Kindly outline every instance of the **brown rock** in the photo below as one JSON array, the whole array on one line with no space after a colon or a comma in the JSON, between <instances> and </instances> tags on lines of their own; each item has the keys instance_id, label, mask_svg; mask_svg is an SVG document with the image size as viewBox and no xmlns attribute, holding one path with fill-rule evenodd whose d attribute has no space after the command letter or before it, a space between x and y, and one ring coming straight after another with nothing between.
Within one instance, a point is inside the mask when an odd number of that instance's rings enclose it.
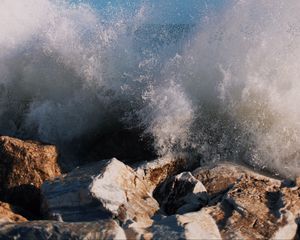
<instances>
[{"instance_id":1,"label":"brown rock","mask_svg":"<svg viewBox=\"0 0 300 240\"><path fill-rule=\"evenodd\" d=\"M27 221L27 219L20 215L14 212L14 207L13 207L9 204L8 203L0 202L0 222L23 222Z\"/></svg>"},{"instance_id":2,"label":"brown rock","mask_svg":"<svg viewBox=\"0 0 300 240\"><path fill-rule=\"evenodd\" d=\"M195 178L202 182L205 187L210 195L215 195L223 192L227 190L235 184L238 179L245 175L245 173L251 171L246 167L227 162L222 162L212 166L208 166L200 167L193 171L192 173Z\"/></svg>"},{"instance_id":3,"label":"brown rock","mask_svg":"<svg viewBox=\"0 0 300 240\"><path fill-rule=\"evenodd\" d=\"M157 159L153 161L148 162L144 162L136 166L135 169L142 179L145 180L150 187L150 190L153 191L160 183L164 182L167 178L177 174L184 171L188 171L195 168L199 166L199 162L194 159L190 159L184 156L174 158L173 156L165 156L167 157Z\"/></svg>"},{"instance_id":4,"label":"brown rock","mask_svg":"<svg viewBox=\"0 0 300 240\"><path fill-rule=\"evenodd\" d=\"M28 141L24 141L14 138L2 136L0 140L0 196L2 196L3 200L19 205L36 213L39 211L39 205L40 193L39 189L42 183L46 180L60 175L60 170L57 163L58 153L55 146L45 145L38 142Z\"/></svg>"},{"instance_id":5,"label":"brown rock","mask_svg":"<svg viewBox=\"0 0 300 240\"><path fill-rule=\"evenodd\" d=\"M294 239L297 229L296 219L300 209L299 190L298 188L293 189L282 186L281 181L274 179L255 173L247 172L242 175L224 196L222 202L215 206L210 207L206 209L216 221L224 239L268 239L272 238L279 239Z\"/></svg>"}]
</instances>

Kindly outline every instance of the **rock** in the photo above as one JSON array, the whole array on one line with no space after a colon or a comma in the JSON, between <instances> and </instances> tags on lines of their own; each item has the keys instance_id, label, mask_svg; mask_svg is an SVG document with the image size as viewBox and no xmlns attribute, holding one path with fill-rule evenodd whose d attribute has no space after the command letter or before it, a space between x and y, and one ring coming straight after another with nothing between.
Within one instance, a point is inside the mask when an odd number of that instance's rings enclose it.
<instances>
[{"instance_id":1,"label":"rock","mask_svg":"<svg viewBox=\"0 0 300 240\"><path fill-rule=\"evenodd\" d=\"M298 187L291 189L283 186L281 181L259 174L248 172L239 178L232 188L224 195L222 202L205 210L216 220L222 235L223 239L279 239L294 239L297 230L296 219L300 209L300 191Z\"/></svg>"},{"instance_id":2,"label":"rock","mask_svg":"<svg viewBox=\"0 0 300 240\"><path fill-rule=\"evenodd\" d=\"M243 166L227 162L221 162L215 165L210 165L198 168L192 172L193 176L200 181L201 181L207 190L208 193L213 196L224 193L226 191L235 184L238 179L239 179L247 173L252 172L251 170Z\"/></svg>"},{"instance_id":3,"label":"rock","mask_svg":"<svg viewBox=\"0 0 300 240\"><path fill-rule=\"evenodd\" d=\"M91 221L111 217L115 217L122 222L131 219L135 221L152 222L150 219L159 208L158 204L154 198L149 194L149 188L145 182L135 173L133 169L114 158L110 160L105 160L78 168L73 171L54 180L45 182L42 187L43 209L46 216L50 217L56 214L60 214L63 221Z\"/></svg>"},{"instance_id":4,"label":"rock","mask_svg":"<svg viewBox=\"0 0 300 240\"><path fill-rule=\"evenodd\" d=\"M297 224L295 221L295 216L289 212L285 212L284 215L285 221L286 221L284 225L279 227L279 228L272 237L272 239L277 240L288 239L295 240L293 239L298 239L297 234L298 225Z\"/></svg>"},{"instance_id":5,"label":"rock","mask_svg":"<svg viewBox=\"0 0 300 240\"><path fill-rule=\"evenodd\" d=\"M190 159L184 156L175 158L172 156L166 156L166 157L158 159L148 162L144 162L135 166L136 172L140 175L142 179L146 181L149 186L150 186L151 192L161 183L165 181L167 178L177 174L184 171L188 171L196 168L200 164L198 160L194 159Z\"/></svg>"},{"instance_id":6,"label":"rock","mask_svg":"<svg viewBox=\"0 0 300 240\"><path fill-rule=\"evenodd\" d=\"M27 219L20 215L16 213L14 207L7 203L1 202L0 203L0 223L7 222L23 222L27 221Z\"/></svg>"},{"instance_id":7,"label":"rock","mask_svg":"<svg viewBox=\"0 0 300 240\"><path fill-rule=\"evenodd\" d=\"M297 177L295 182L296 184L296 186L300 187L300 177Z\"/></svg>"},{"instance_id":8,"label":"rock","mask_svg":"<svg viewBox=\"0 0 300 240\"><path fill-rule=\"evenodd\" d=\"M60 170L57 163L58 157L58 152L55 146L45 145L41 143L30 141L24 141L9 137L2 136L0 139L0 193L1 199L7 202L22 206L24 208L32 211L38 214L40 206L39 202L40 200L40 192L39 188L44 181L60 175Z\"/></svg>"},{"instance_id":9,"label":"rock","mask_svg":"<svg viewBox=\"0 0 300 240\"><path fill-rule=\"evenodd\" d=\"M92 239L90 240L115 239L126 239L125 233L122 228L118 226L116 222L112 220L107 220L103 221L91 222L69 223L65 223L52 221L35 221L23 223L15 224L6 224L0 225L0 239L11 239L20 240L24 239L37 240L46 240L50 239L63 240L67 239L80 240L85 240Z\"/></svg>"},{"instance_id":10,"label":"rock","mask_svg":"<svg viewBox=\"0 0 300 240\"><path fill-rule=\"evenodd\" d=\"M217 226L214 220L204 211L199 211L201 212L195 212L177 216L178 221L181 226L184 226L185 233L184 235L186 239L221 239L221 236Z\"/></svg>"},{"instance_id":11,"label":"rock","mask_svg":"<svg viewBox=\"0 0 300 240\"><path fill-rule=\"evenodd\" d=\"M201 182L194 177L192 175L190 172L184 172L172 177L167 180L154 192L154 196L158 201L162 209L166 214L171 215L177 213L182 214L187 212L196 211L207 204L208 200L208 195L205 188Z\"/></svg>"},{"instance_id":12,"label":"rock","mask_svg":"<svg viewBox=\"0 0 300 240\"><path fill-rule=\"evenodd\" d=\"M204 211L199 211L197 212L189 213L182 215L174 215L166 217L160 220L154 222L152 226L146 229L144 229L135 224L131 226L125 231L128 239L160 239L164 240L185 239L221 239L221 235L215 222L211 216Z\"/></svg>"}]
</instances>

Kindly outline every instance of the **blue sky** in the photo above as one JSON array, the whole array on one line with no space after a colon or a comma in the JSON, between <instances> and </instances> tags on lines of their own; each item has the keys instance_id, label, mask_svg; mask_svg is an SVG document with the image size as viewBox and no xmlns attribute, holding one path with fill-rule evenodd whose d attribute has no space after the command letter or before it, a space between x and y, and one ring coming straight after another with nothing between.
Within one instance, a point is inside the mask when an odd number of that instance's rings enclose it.
<instances>
[{"instance_id":1,"label":"blue sky","mask_svg":"<svg viewBox=\"0 0 300 240\"><path fill-rule=\"evenodd\" d=\"M147 6L151 6L152 11L151 14L152 22L161 23L192 23L198 20L201 15L206 8L217 8L223 5L226 0L70 0L73 2L84 2L89 4L93 6L99 10L103 14L107 16L107 10L108 8L117 10L121 9L128 12L133 14L135 10L139 8L142 4L146 4Z\"/></svg>"}]
</instances>

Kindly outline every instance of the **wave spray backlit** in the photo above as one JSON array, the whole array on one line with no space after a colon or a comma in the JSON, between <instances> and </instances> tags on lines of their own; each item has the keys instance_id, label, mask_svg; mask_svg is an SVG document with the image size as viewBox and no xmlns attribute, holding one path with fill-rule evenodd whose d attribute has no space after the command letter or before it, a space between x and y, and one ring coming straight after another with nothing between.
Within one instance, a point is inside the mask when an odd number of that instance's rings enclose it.
<instances>
[{"instance_id":1,"label":"wave spray backlit","mask_svg":"<svg viewBox=\"0 0 300 240\"><path fill-rule=\"evenodd\" d=\"M300 77L300 4L297 0L285 1L233 1L215 12L208 8L193 24L153 24L151 20L150 7L144 3L133 15L121 9L115 16L108 20L88 5L46 0L2 0L0 4L0 133L37 139L62 145L83 139L106 136L122 129L137 132L141 139L145 138L158 155L185 153L208 162L222 160L242 161L288 176L294 175L300 171Z\"/></svg>"}]
</instances>

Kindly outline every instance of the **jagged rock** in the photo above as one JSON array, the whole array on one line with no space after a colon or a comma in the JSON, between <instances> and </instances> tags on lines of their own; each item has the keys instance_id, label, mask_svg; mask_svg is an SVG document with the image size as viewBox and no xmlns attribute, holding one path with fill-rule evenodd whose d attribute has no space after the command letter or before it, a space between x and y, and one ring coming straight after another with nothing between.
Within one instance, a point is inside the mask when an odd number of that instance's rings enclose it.
<instances>
[{"instance_id":1,"label":"jagged rock","mask_svg":"<svg viewBox=\"0 0 300 240\"><path fill-rule=\"evenodd\" d=\"M67 239L78 240L95 240L114 239L118 240L122 239L126 239L125 234L122 228L118 226L116 222L112 220L102 220L104 221L92 222L68 223L49 221L35 221L23 223L15 224L6 224L0 225L0 239L7 240L11 239L18 240L28 239L33 240L46 240L50 239L63 240Z\"/></svg>"},{"instance_id":2,"label":"jagged rock","mask_svg":"<svg viewBox=\"0 0 300 240\"><path fill-rule=\"evenodd\" d=\"M146 239L144 240L152 239L163 240L186 239L221 239L221 235L215 222L211 216L204 211L199 211L197 212L189 213L182 215L174 215L166 217L160 220L154 221L153 225L147 228L139 227L138 224L132 224L129 228L125 230L128 239Z\"/></svg>"},{"instance_id":3,"label":"jagged rock","mask_svg":"<svg viewBox=\"0 0 300 240\"><path fill-rule=\"evenodd\" d=\"M207 204L208 200L208 195L205 188L202 183L198 180L189 172L183 172L166 180L154 193L155 198L158 200L162 209L166 214L171 215L176 213L181 214L193 211L196 211Z\"/></svg>"},{"instance_id":4,"label":"jagged rock","mask_svg":"<svg viewBox=\"0 0 300 240\"><path fill-rule=\"evenodd\" d=\"M294 239L297 229L296 219L300 210L299 187L291 188L285 187L279 180L255 173L247 172L239 178L224 196L222 201L215 206L207 208L205 210L213 216L217 223L224 239Z\"/></svg>"},{"instance_id":5,"label":"jagged rock","mask_svg":"<svg viewBox=\"0 0 300 240\"><path fill-rule=\"evenodd\" d=\"M157 159L153 161L148 162L144 162L135 166L136 171L141 177L141 178L145 180L150 187L152 192L159 184L163 182L169 177L177 174L184 171L189 171L196 168L200 164L198 160L188 158L183 156L179 157L169 156L165 156L167 157Z\"/></svg>"},{"instance_id":6,"label":"jagged rock","mask_svg":"<svg viewBox=\"0 0 300 240\"><path fill-rule=\"evenodd\" d=\"M214 165L203 166L198 168L192 172L193 176L200 181L201 181L207 190L208 193L213 196L224 193L226 191L235 184L238 179L239 179L247 173L252 172L251 170L243 166L228 162L221 162Z\"/></svg>"},{"instance_id":7,"label":"jagged rock","mask_svg":"<svg viewBox=\"0 0 300 240\"><path fill-rule=\"evenodd\" d=\"M133 169L114 158L110 160L105 160L75 169L75 170L52 181L45 182L42 187L43 205L43 209L48 217L59 213L64 221L91 221L103 218L112 217L117 217L121 222L131 219L135 221L151 222L150 218L159 208L158 204L154 198L149 194L149 189L146 183L135 173Z\"/></svg>"},{"instance_id":8,"label":"jagged rock","mask_svg":"<svg viewBox=\"0 0 300 240\"><path fill-rule=\"evenodd\" d=\"M0 223L5 222L23 222L27 221L27 219L20 215L16 213L14 207L7 203L1 202L0 203Z\"/></svg>"},{"instance_id":9,"label":"jagged rock","mask_svg":"<svg viewBox=\"0 0 300 240\"><path fill-rule=\"evenodd\" d=\"M58 157L58 152L55 146L45 145L41 143L30 141L24 141L14 138L2 136L0 139L0 195L2 200L21 206L26 209L32 210L36 213L39 212L40 191L39 189L42 183L46 180L60 175L60 170L57 163Z\"/></svg>"}]
</instances>

